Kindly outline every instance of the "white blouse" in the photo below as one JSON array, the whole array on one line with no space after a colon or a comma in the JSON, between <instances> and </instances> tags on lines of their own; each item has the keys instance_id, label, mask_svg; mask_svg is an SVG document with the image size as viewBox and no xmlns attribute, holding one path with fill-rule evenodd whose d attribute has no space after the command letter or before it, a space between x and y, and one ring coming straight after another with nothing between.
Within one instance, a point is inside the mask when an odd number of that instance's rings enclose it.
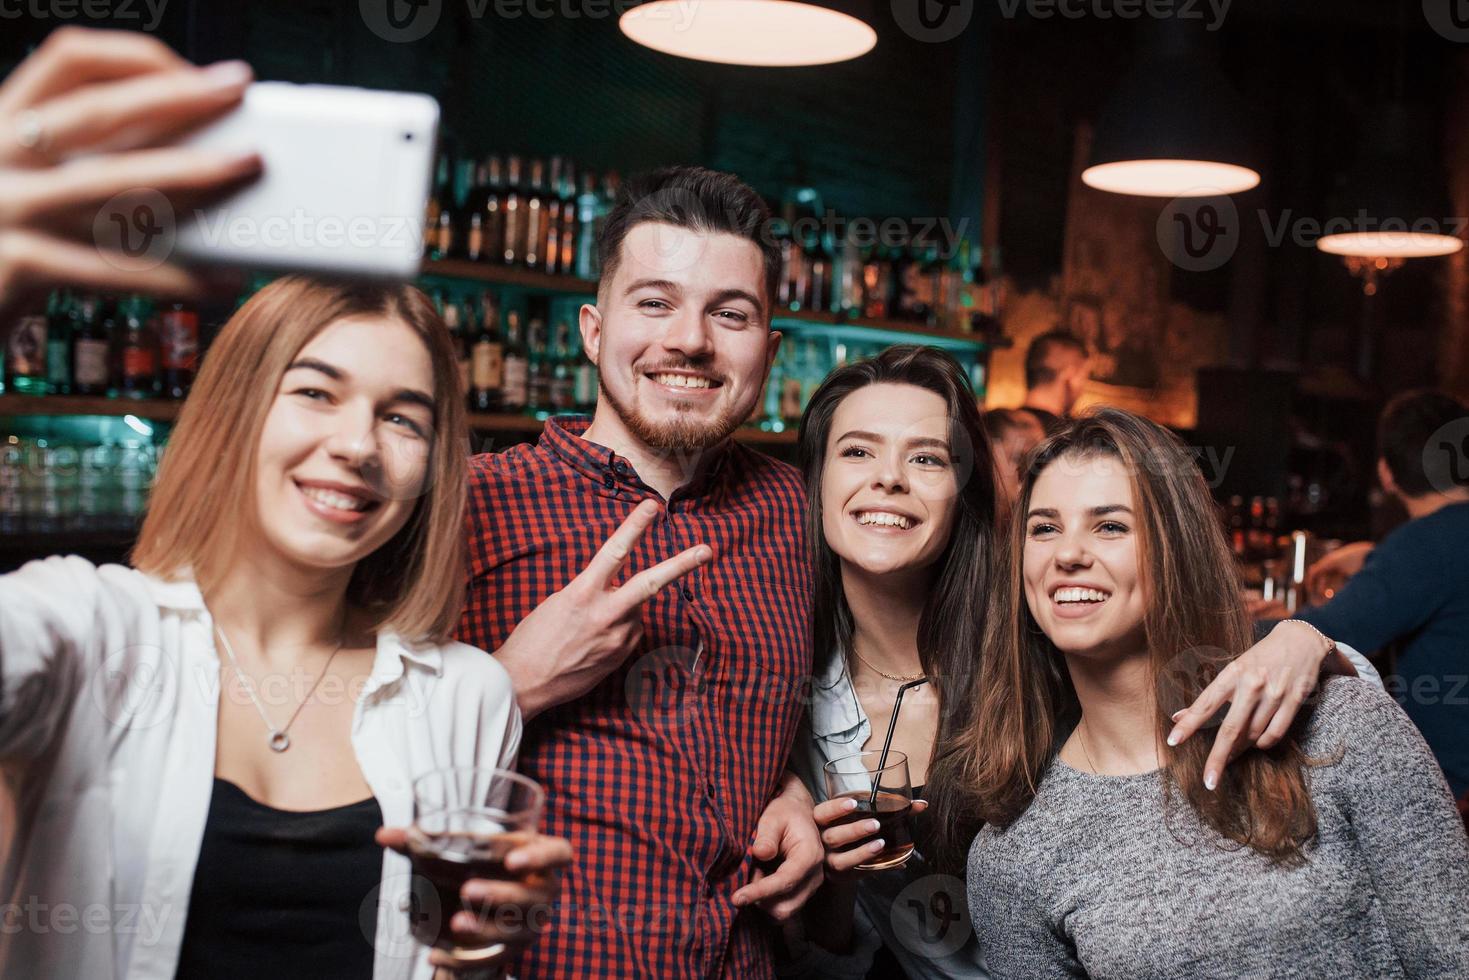
<instances>
[{"instance_id":1,"label":"white blouse","mask_svg":"<svg viewBox=\"0 0 1469 980\"><path fill-rule=\"evenodd\" d=\"M70 555L36 561L0 578L0 914L0 976L165 980L174 976L213 785L220 676L211 615L193 581L165 582L120 565L97 566ZM411 645L388 633L380 633L372 672L355 708L351 736L355 756L389 826L406 826L412 819L411 781L418 775L443 766L512 766L522 726L509 678L494 658L466 644ZM410 873L407 857L385 850L379 890L362 899L362 914L376 921L374 979L425 980L433 975L425 949L412 940L406 909Z\"/></svg>"}]
</instances>

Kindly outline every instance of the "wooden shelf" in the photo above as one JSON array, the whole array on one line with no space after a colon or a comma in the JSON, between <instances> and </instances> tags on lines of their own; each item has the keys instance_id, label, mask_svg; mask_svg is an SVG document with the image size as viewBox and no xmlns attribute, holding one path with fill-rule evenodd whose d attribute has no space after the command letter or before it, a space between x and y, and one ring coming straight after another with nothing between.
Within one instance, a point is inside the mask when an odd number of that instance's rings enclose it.
<instances>
[{"instance_id":1,"label":"wooden shelf","mask_svg":"<svg viewBox=\"0 0 1469 980\"><path fill-rule=\"evenodd\" d=\"M900 320L878 320L846 319L837 314L828 312L796 311L785 310L776 312L774 320L800 321L818 324L890 332L953 341L977 347L989 346L985 339L974 334L931 327L926 324Z\"/></svg>"},{"instance_id":2,"label":"wooden shelf","mask_svg":"<svg viewBox=\"0 0 1469 980\"><path fill-rule=\"evenodd\" d=\"M493 284L515 286L538 291L595 295L598 282L560 274L551 274L523 268L450 259L424 261L421 274L477 281Z\"/></svg>"},{"instance_id":3,"label":"wooden shelf","mask_svg":"<svg viewBox=\"0 0 1469 980\"><path fill-rule=\"evenodd\" d=\"M50 416L104 415L111 416L133 415L141 419L168 421L175 420L182 405L181 401L71 396L40 396L0 394L0 417L45 415ZM472 430L487 432L539 434L544 423L536 418L522 414L470 413L468 417ZM794 444L796 437L795 430L774 433L746 427L737 430L736 437L739 441L756 445Z\"/></svg>"},{"instance_id":4,"label":"wooden shelf","mask_svg":"<svg viewBox=\"0 0 1469 980\"><path fill-rule=\"evenodd\" d=\"M142 399L81 396L44 396L5 394L0 396L0 416L69 415L135 416L141 419L170 421L176 419L183 401L159 399Z\"/></svg>"},{"instance_id":5,"label":"wooden shelf","mask_svg":"<svg viewBox=\"0 0 1469 980\"><path fill-rule=\"evenodd\" d=\"M570 294L595 295L598 281L520 268L461 260L425 260L421 274L520 287L537 291ZM816 324L867 329L947 340L980 347L988 346L985 340L970 333L936 328L912 321L848 319L832 312L778 310L774 315L775 320L795 321Z\"/></svg>"},{"instance_id":6,"label":"wooden shelf","mask_svg":"<svg viewBox=\"0 0 1469 980\"><path fill-rule=\"evenodd\" d=\"M539 433L543 427L543 421L527 415L490 413L470 413L468 417L471 428L477 431L506 432Z\"/></svg>"}]
</instances>

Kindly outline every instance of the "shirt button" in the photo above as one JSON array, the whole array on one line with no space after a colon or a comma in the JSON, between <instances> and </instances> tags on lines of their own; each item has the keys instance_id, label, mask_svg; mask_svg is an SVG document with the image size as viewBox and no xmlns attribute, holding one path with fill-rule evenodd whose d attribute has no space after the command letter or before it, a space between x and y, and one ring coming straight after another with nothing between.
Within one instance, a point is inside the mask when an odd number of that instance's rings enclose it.
<instances>
[{"instance_id":1,"label":"shirt button","mask_svg":"<svg viewBox=\"0 0 1469 980\"><path fill-rule=\"evenodd\" d=\"M611 474L607 474L604 478L604 486L607 488L612 488L615 486L616 482L614 478Z\"/></svg>"}]
</instances>

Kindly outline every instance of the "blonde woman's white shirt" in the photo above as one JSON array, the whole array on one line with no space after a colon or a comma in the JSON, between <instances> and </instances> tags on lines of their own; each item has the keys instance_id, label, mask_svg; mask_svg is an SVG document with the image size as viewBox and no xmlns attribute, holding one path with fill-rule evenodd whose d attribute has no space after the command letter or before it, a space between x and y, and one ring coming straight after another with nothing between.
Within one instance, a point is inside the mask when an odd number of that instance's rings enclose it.
<instances>
[{"instance_id":1,"label":"blonde woman's white shirt","mask_svg":"<svg viewBox=\"0 0 1469 980\"><path fill-rule=\"evenodd\" d=\"M71 555L36 561L0 578L0 770L4 780L0 827L0 976L129 980L174 977L213 785L220 672L211 617L193 581L165 582L120 565L100 566ZM507 673L490 655L464 644L412 645L386 632L377 637L375 662L354 710L351 739L356 758L389 827L412 822L411 781L425 771L448 766L512 766L522 726ZM427 980L432 974L425 951L411 940L406 909L410 862L385 850L378 894L363 897L363 914L376 923L375 980Z\"/></svg>"}]
</instances>

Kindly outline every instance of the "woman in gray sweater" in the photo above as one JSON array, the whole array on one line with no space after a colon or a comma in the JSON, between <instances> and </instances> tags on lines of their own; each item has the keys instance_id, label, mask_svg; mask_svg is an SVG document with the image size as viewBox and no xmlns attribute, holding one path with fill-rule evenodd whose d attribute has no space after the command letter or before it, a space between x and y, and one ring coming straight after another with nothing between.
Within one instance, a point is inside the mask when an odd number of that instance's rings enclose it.
<instances>
[{"instance_id":1,"label":"woman in gray sweater","mask_svg":"<svg viewBox=\"0 0 1469 980\"><path fill-rule=\"evenodd\" d=\"M1229 556L1206 487L1182 444L1163 428L1123 411L1105 410L1076 421L1042 444L1025 481L1009 554L995 588L971 724L935 765L953 772L986 825L972 844L966 881L971 918L993 974L1001 978L1103 977L1469 977L1469 846L1442 776L1421 737L1389 696L1362 680L1332 679L1315 699L1305 689L1275 692L1282 701L1309 701L1291 725L1271 732L1268 718L1247 721L1269 749L1240 757L1218 779L1202 780L1208 747L1170 737L1171 719L1224 670L1248 627Z\"/></svg>"}]
</instances>

